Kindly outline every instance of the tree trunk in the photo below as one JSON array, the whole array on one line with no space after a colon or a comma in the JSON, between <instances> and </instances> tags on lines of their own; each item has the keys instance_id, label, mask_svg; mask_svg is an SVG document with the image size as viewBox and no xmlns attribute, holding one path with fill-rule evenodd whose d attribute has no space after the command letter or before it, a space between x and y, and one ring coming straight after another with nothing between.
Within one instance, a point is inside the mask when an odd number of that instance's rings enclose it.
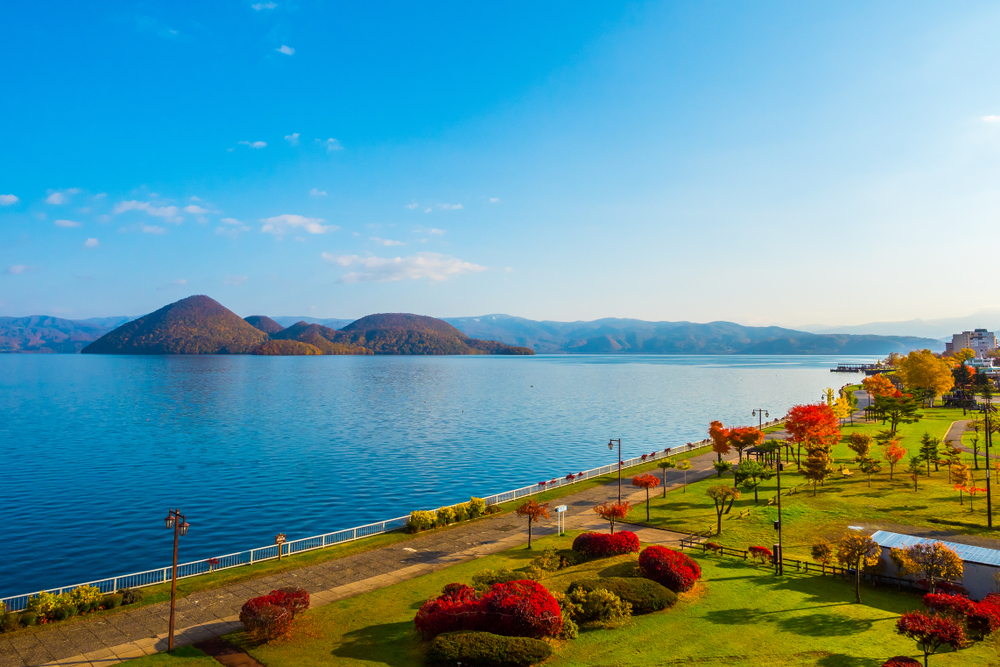
<instances>
[{"instance_id":1,"label":"tree trunk","mask_svg":"<svg viewBox=\"0 0 1000 667\"><path fill-rule=\"evenodd\" d=\"M649 499L649 489L647 486L646 491L647 496L646 500L647 518L647 522L651 521L650 520Z\"/></svg>"},{"instance_id":2,"label":"tree trunk","mask_svg":"<svg viewBox=\"0 0 1000 667\"><path fill-rule=\"evenodd\" d=\"M856 595L856 603L859 604L861 603L860 588L860 575L861 571L860 562L860 558L857 563L856 572L856 587L855 591Z\"/></svg>"},{"instance_id":3,"label":"tree trunk","mask_svg":"<svg viewBox=\"0 0 1000 667\"><path fill-rule=\"evenodd\" d=\"M754 487L755 499L755 504L759 503L758 502L758 493L759 483L756 483Z\"/></svg>"},{"instance_id":4,"label":"tree trunk","mask_svg":"<svg viewBox=\"0 0 1000 667\"><path fill-rule=\"evenodd\" d=\"M684 473L684 486L682 489L682 493L686 493L686 478L687 470L685 470Z\"/></svg>"},{"instance_id":5,"label":"tree trunk","mask_svg":"<svg viewBox=\"0 0 1000 667\"><path fill-rule=\"evenodd\" d=\"M663 495L664 500L666 496L666 484L665 473L666 469L664 467L662 470L662 483L663 487L662 491Z\"/></svg>"},{"instance_id":6,"label":"tree trunk","mask_svg":"<svg viewBox=\"0 0 1000 667\"><path fill-rule=\"evenodd\" d=\"M721 534L721 524L722 510L721 506L717 506L717 535Z\"/></svg>"},{"instance_id":7,"label":"tree trunk","mask_svg":"<svg viewBox=\"0 0 1000 667\"><path fill-rule=\"evenodd\" d=\"M532 534L532 520L530 516L529 516L528 520L529 526L528 525L529 531L529 537L528 546L529 550L531 548Z\"/></svg>"},{"instance_id":8,"label":"tree trunk","mask_svg":"<svg viewBox=\"0 0 1000 667\"><path fill-rule=\"evenodd\" d=\"M612 518L610 522L611 524L611 533L613 536L614 532L614 519Z\"/></svg>"}]
</instances>

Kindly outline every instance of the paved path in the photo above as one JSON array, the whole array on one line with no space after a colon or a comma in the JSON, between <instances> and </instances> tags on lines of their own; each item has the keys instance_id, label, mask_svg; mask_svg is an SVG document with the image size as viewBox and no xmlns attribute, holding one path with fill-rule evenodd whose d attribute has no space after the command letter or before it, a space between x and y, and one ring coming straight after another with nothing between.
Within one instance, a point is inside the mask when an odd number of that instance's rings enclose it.
<instances>
[{"instance_id":1,"label":"paved path","mask_svg":"<svg viewBox=\"0 0 1000 667\"><path fill-rule=\"evenodd\" d=\"M954 442L959 448L968 453L973 453L973 450L962 443L962 435L967 432L969 424L972 420L959 420L952 423L944 439L946 442L950 440ZM978 456L984 458L984 466L985 464L985 454L984 450L985 446L983 443L984 436L981 436L981 444ZM1000 454L991 453L990 458L996 460L1000 460Z\"/></svg>"},{"instance_id":2,"label":"paved path","mask_svg":"<svg viewBox=\"0 0 1000 667\"><path fill-rule=\"evenodd\" d=\"M398 583L437 570L524 544L527 539L525 522L512 515L503 515L443 530L429 532L399 544L196 593L177 601L175 646L190 644L225 634L242 627L237 618L244 601L283 586L296 585L309 591L314 607ZM112 665L133 658L166 650L169 604L165 602L89 619L51 624L43 630L0 635L0 667L33 667L39 665L73 665L80 667ZM618 481L565 496L552 504L567 504L566 528L607 529L607 523L597 519L591 508L597 503L618 498ZM715 474L712 463L717 457L709 450L690 459L693 467L687 474L688 484ZM637 529L643 543L677 543L682 535L650 528ZM623 496L634 502L645 501L645 491L634 492L623 470ZM552 511L552 518L534 529L535 536L556 534L556 515ZM666 470L667 489L679 487L685 477L681 471Z\"/></svg>"}]
</instances>

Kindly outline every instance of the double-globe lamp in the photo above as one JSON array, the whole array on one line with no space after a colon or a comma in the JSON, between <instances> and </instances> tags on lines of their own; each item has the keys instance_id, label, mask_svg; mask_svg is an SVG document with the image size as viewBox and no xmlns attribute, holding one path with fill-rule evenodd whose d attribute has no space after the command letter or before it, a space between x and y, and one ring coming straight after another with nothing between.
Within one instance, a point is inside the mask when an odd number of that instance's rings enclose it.
<instances>
[{"instance_id":1,"label":"double-globe lamp","mask_svg":"<svg viewBox=\"0 0 1000 667\"><path fill-rule=\"evenodd\" d=\"M186 521L185 515L180 514L179 510L170 509L165 520L166 529L174 531L172 577L169 624L168 647L168 652L173 650L175 622L175 611L176 589L178 565L178 550L179 536L185 536L190 526Z\"/></svg>"}]
</instances>

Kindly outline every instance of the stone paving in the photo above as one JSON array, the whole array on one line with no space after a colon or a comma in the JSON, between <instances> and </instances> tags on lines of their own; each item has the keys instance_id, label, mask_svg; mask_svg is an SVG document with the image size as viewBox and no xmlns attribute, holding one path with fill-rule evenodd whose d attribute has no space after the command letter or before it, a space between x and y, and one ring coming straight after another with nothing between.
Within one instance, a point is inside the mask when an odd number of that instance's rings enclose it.
<instances>
[{"instance_id":1,"label":"stone paving","mask_svg":"<svg viewBox=\"0 0 1000 667\"><path fill-rule=\"evenodd\" d=\"M175 646L185 645L226 634L242 627L237 618L244 601L283 586L296 585L309 591L314 607L390 585L459 563L502 551L526 543L526 525L514 515L503 515L440 531L432 531L405 542L288 571L194 593L177 601ZM166 650L169 615L168 601L94 618L56 624L37 631L21 631L0 636L0 667L32 667L42 665L74 665L78 667L113 665L129 659ZM618 498L618 480L552 501L551 506L567 504L566 528L607 528L607 523L596 519L591 509L597 503ZM716 455L709 450L690 459L693 467L686 476L690 483L714 474L712 463ZM637 529L643 543L677 543L682 535L649 528ZM645 491L634 492L623 470L622 497L634 502L645 502ZM552 535L556 530L556 513L533 529L536 536ZM676 488L684 480L682 471L667 470L667 489Z\"/></svg>"}]
</instances>

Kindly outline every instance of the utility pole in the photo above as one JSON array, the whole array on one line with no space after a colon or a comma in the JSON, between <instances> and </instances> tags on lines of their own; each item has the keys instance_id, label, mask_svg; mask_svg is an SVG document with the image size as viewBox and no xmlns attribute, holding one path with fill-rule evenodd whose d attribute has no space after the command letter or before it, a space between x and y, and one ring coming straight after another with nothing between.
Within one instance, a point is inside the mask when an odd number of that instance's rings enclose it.
<instances>
[{"instance_id":1,"label":"utility pole","mask_svg":"<svg viewBox=\"0 0 1000 667\"><path fill-rule=\"evenodd\" d=\"M622 476L621 472L622 470L621 447L621 438L617 439L609 439L608 448L613 451L615 443L617 443L618 449L618 502L622 503Z\"/></svg>"}]
</instances>

